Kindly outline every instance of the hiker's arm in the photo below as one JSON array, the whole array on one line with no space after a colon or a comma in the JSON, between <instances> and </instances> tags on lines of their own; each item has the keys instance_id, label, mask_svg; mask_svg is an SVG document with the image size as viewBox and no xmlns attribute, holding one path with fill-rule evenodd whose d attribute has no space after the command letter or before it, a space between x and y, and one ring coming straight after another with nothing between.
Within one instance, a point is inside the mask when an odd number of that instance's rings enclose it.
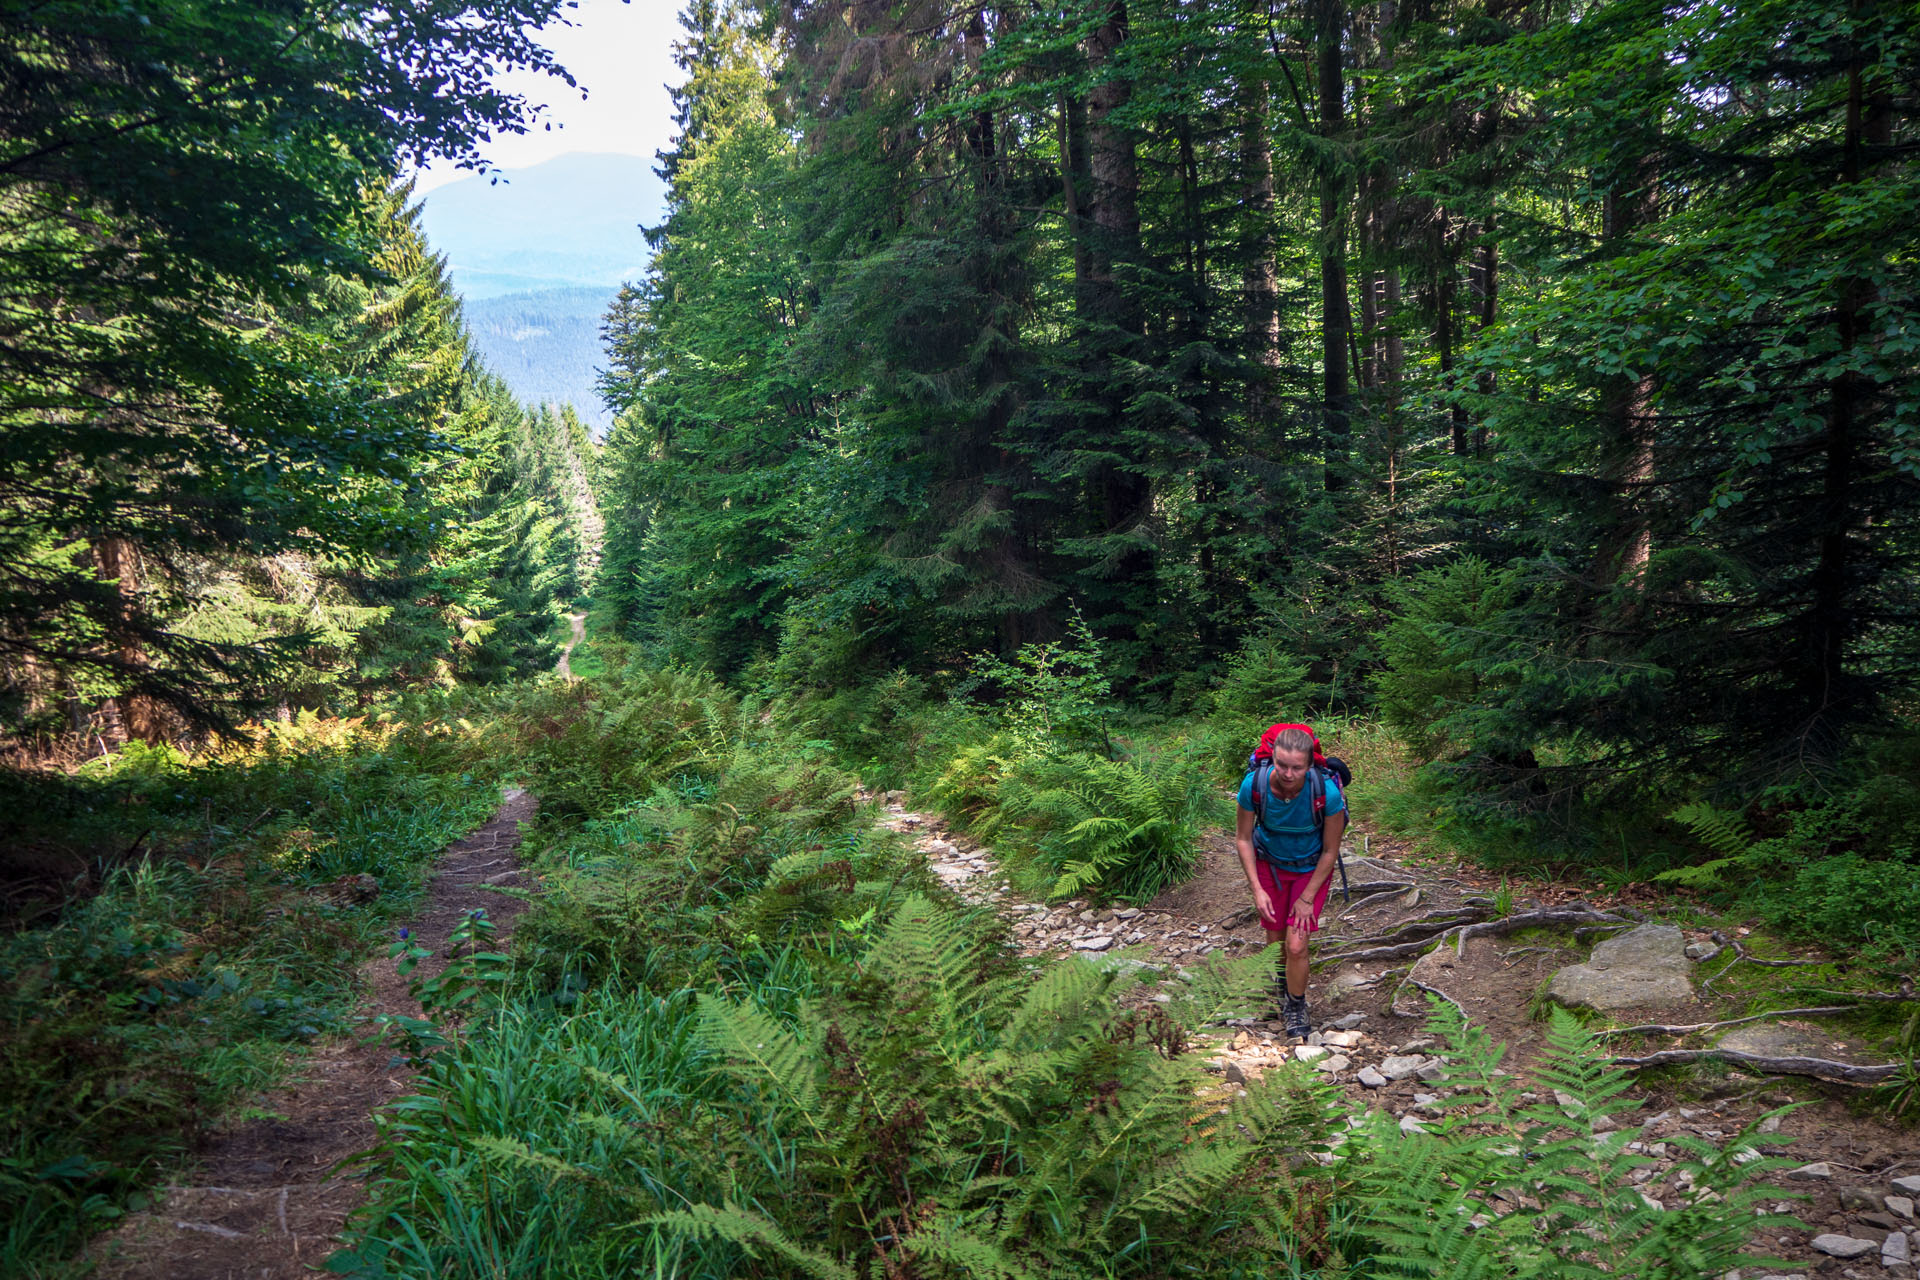
<instances>
[{"instance_id":1,"label":"hiker's arm","mask_svg":"<svg viewBox=\"0 0 1920 1280\"><path fill-rule=\"evenodd\" d=\"M1266 921L1274 918L1273 905L1268 894L1259 881L1253 838L1254 814L1243 808L1237 811L1238 817L1236 841L1237 852L1252 893L1254 905L1264 927Z\"/></svg>"},{"instance_id":2,"label":"hiker's arm","mask_svg":"<svg viewBox=\"0 0 1920 1280\"><path fill-rule=\"evenodd\" d=\"M1303 926L1313 924L1315 915L1313 904L1317 901L1320 890L1332 876L1338 860L1339 851L1347 820L1346 812L1342 811L1326 815L1322 835L1323 851L1302 893L1294 901L1293 916L1301 921Z\"/></svg>"}]
</instances>

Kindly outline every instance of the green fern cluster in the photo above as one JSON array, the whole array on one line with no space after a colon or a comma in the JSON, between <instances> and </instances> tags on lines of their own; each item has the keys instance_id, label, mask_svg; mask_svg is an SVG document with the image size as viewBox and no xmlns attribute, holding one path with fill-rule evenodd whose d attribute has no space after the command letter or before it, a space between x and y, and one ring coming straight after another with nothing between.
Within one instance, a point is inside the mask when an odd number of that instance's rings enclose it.
<instances>
[{"instance_id":1,"label":"green fern cluster","mask_svg":"<svg viewBox=\"0 0 1920 1280\"><path fill-rule=\"evenodd\" d=\"M1639 1102L1625 1096L1629 1072L1610 1066L1603 1047L1568 1013L1556 1010L1548 1031L1548 1048L1529 1086L1498 1069L1504 1050L1449 1005L1436 1001L1431 1027L1453 1046L1441 1088L1457 1088L1448 1117L1431 1131L1403 1135L1390 1118L1373 1113L1353 1145L1354 1190L1361 1213L1354 1228L1369 1276L1454 1280L1485 1277L1554 1280L1612 1276L1652 1280L1700 1280L1750 1264L1775 1262L1746 1252L1755 1230L1798 1223L1757 1209L1780 1193L1758 1179L1791 1163L1760 1154L1765 1143L1782 1141L1749 1128L1724 1147L1683 1134L1661 1139L1686 1154L1663 1179L1634 1180L1654 1160L1629 1149L1641 1132L1629 1121ZM1669 1209L1649 1193L1681 1201Z\"/></svg>"},{"instance_id":2,"label":"green fern cluster","mask_svg":"<svg viewBox=\"0 0 1920 1280\"><path fill-rule=\"evenodd\" d=\"M1761 847L1742 815L1722 811L1705 802L1695 801L1682 806L1668 815L1671 820L1681 823L1717 857L1705 862L1669 870L1654 876L1656 880L1696 889L1714 887L1722 883L1732 870L1752 865L1757 856L1765 856L1769 851Z\"/></svg>"},{"instance_id":3,"label":"green fern cluster","mask_svg":"<svg viewBox=\"0 0 1920 1280\"><path fill-rule=\"evenodd\" d=\"M607 683L539 684L505 697L480 732L495 752L511 760L541 797L543 824L572 824L613 814L680 775L709 775L724 767L741 732L738 701L709 675L678 670L652 671L633 667Z\"/></svg>"},{"instance_id":4,"label":"green fern cluster","mask_svg":"<svg viewBox=\"0 0 1920 1280\"><path fill-rule=\"evenodd\" d=\"M1257 1008L1273 977L1259 958L1196 975L1171 1002L1128 1011L1125 966L1064 961L1030 981L969 918L917 894L899 902L858 961L857 974L785 1015L758 1000L699 994L691 1043L720 1076L710 1085L651 1079L625 1107L591 1089L606 1118L568 1141L593 1160L562 1158L530 1128L502 1120L466 1152L489 1169L488 1188L521 1185L568 1197L609 1236L599 1245L572 1238L569 1252L628 1257L640 1232L650 1253L686 1260L681 1275L1001 1277L1163 1275L1213 1269L1224 1249L1255 1271L1287 1275L1304 1250L1287 1209L1300 1184L1292 1170L1329 1146L1333 1095L1300 1073L1279 1072L1224 1099L1185 1045L1201 1026ZM698 1097L703 1101L672 1119L672 1177L665 1179L655 1096ZM576 1117L540 1121L580 1129Z\"/></svg>"},{"instance_id":5,"label":"green fern cluster","mask_svg":"<svg viewBox=\"0 0 1920 1280\"><path fill-rule=\"evenodd\" d=\"M1089 890L1143 903L1192 875L1200 832L1214 801L1201 771L1185 756L1156 756L1113 762L1089 755L1075 755L1039 762L1015 773L1001 789L1000 808L1008 821L1022 827L1055 877L1052 896L1065 897Z\"/></svg>"}]
</instances>

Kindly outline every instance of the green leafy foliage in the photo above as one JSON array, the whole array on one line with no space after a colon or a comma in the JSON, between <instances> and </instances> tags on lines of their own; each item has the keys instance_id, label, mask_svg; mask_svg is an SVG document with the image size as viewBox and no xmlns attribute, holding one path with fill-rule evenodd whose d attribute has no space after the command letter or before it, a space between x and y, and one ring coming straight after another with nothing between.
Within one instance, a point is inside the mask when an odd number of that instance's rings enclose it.
<instances>
[{"instance_id":1,"label":"green leafy foliage","mask_svg":"<svg viewBox=\"0 0 1920 1280\"><path fill-rule=\"evenodd\" d=\"M1196 763L1180 755L1151 754L1124 761L1108 761L1088 754L1029 760L997 790L997 804L1005 822L1018 826L1020 840L1032 842L1043 864L1057 875L1050 892L1057 898L1094 890L1141 904L1188 879L1195 870L1199 837L1210 819L1218 820L1221 807Z\"/></svg>"},{"instance_id":2,"label":"green leafy foliage","mask_svg":"<svg viewBox=\"0 0 1920 1280\"><path fill-rule=\"evenodd\" d=\"M515 1014L436 1064L425 1091L393 1112L379 1159L393 1199L369 1218L375 1229L334 1266L361 1274L478 1274L484 1257L519 1257L507 1274L582 1275L671 1257L682 1275L727 1275L752 1266L780 1275L864 1275L875 1261L1003 1276L1108 1274L1118 1249L1130 1274L1205 1262L1223 1231L1250 1260L1281 1260L1288 1252L1265 1191L1286 1158L1325 1145L1332 1101L1302 1074L1279 1073L1235 1098L1203 1101L1206 1078L1183 1045L1205 1022L1259 1002L1272 971L1258 959L1210 974L1150 1015L1123 1011L1129 977L1085 960L1052 966L1035 982L1006 967L974 923L924 897L907 896L835 980L795 1006L768 973L736 996L607 997L577 1018L564 1020ZM561 1217L546 1189L564 1182L571 1203ZM516 1062L510 1091L492 1063Z\"/></svg>"},{"instance_id":3,"label":"green leafy foliage","mask_svg":"<svg viewBox=\"0 0 1920 1280\"><path fill-rule=\"evenodd\" d=\"M1548 1029L1547 1051L1536 1067L1538 1094L1527 1093L1517 1078L1498 1070L1505 1051L1448 1005L1436 1000L1431 1028L1451 1045L1443 1082L1462 1090L1447 1101L1449 1116L1432 1131L1403 1135L1380 1113L1372 1113L1353 1172L1364 1206L1354 1230L1374 1253L1369 1274L1453 1280L1476 1276L1542 1277L1639 1276L1681 1280L1772 1261L1746 1252L1757 1227L1798 1225L1791 1218L1763 1213L1760 1202L1777 1198L1778 1190L1758 1181L1791 1163L1763 1154L1772 1137L1751 1126L1723 1147L1684 1134L1666 1140L1684 1154L1661 1180L1636 1182L1632 1175L1653 1160L1628 1149L1639 1131L1630 1118L1640 1103L1624 1096L1628 1072L1608 1065L1602 1046L1568 1012L1556 1010ZM1649 1203L1654 1195L1679 1204Z\"/></svg>"},{"instance_id":4,"label":"green leafy foliage","mask_svg":"<svg viewBox=\"0 0 1920 1280\"><path fill-rule=\"evenodd\" d=\"M259 598L264 572L225 574L227 557L379 557L435 538L421 475L450 448L437 400L446 369L412 347L414 289L392 260L390 187L403 163L440 155L471 165L493 131L524 128L538 112L526 97L493 84L503 69L564 75L531 34L560 11L557 0L524 0L480 11L461 0L431 0L400 13L374 5L158 4L135 12L64 0L0 13L6 89L0 124L0 294L35 301L11 321L0 378L0 424L9 463L0 479L0 560L7 568L0 604L0 723L44 718L50 687L121 698L126 730L146 739L230 719L234 703L257 705L307 627L271 626L279 645L231 634L194 613L256 614L235 592ZM343 620L338 600L307 601L313 631Z\"/></svg>"}]
</instances>

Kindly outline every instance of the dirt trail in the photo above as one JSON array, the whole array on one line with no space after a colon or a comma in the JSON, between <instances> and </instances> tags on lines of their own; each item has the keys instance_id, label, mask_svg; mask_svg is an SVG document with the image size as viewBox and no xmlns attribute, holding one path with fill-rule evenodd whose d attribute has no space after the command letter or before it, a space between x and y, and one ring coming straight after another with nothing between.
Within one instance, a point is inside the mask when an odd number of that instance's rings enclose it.
<instances>
[{"instance_id":1,"label":"dirt trail","mask_svg":"<svg viewBox=\"0 0 1920 1280\"><path fill-rule=\"evenodd\" d=\"M209 1134L191 1171L150 1211L133 1215L92 1247L100 1276L126 1280L274 1280L310 1275L334 1248L347 1215L365 1200L361 1181L333 1170L340 1161L371 1146L376 1137L371 1113L409 1091L412 1071L395 1063L391 1046L341 1037L316 1047L293 1082L261 1100L259 1110L271 1116L247 1119ZM503 948L525 903L487 887L524 883L515 858L523 823L533 818L538 802L524 790L509 788L495 817L469 836L448 846L436 864L422 909L409 926L413 939L440 957L451 933L474 908L485 908L497 927L493 944ZM421 1014L393 963L384 955L364 965L360 974L369 991L363 1014ZM425 977L436 961L428 961L415 975Z\"/></svg>"},{"instance_id":2,"label":"dirt trail","mask_svg":"<svg viewBox=\"0 0 1920 1280\"><path fill-rule=\"evenodd\" d=\"M1804 1103L1777 1125L1793 1142L1778 1151L1804 1166L1779 1180L1783 1198L1771 1207L1798 1216L1810 1229L1782 1231L1752 1245L1794 1262L1792 1277L1811 1272L1859 1280L1913 1280L1914 1268L1893 1258L1920 1255L1912 1187L1920 1168L1920 1141L1877 1111L1857 1106L1861 1090L1799 1077L1772 1077L1735 1069L1716 1076L1639 1082L1641 1138L1653 1164L1641 1192L1676 1208L1681 1197L1662 1180L1681 1152L1664 1141L1679 1135L1723 1142L1776 1106ZM1408 978L1444 992L1509 1048L1506 1066L1524 1078L1545 1044L1538 994L1558 968L1583 961L1599 936L1568 926L1525 938L1475 937L1419 955L1318 968L1311 989L1315 1034L1304 1046L1287 1038L1278 1019L1234 1022L1208 1047L1209 1066L1231 1084L1294 1059L1308 1060L1358 1107L1377 1108L1404 1119L1431 1118L1438 1064L1425 1031L1426 999ZM1173 968L1250 954L1265 944L1230 836L1221 831L1205 840L1196 876L1142 908L1102 908L1082 899L1051 905L1014 898L992 853L930 815L908 811L901 792L882 795L881 825L911 836L941 880L967 900L993 905L1010 923L1016 945L1026 955L1118 951ZM1397 841L1374 834L1362 819L1350 839L1372 855L1345 859L1354 896L1344 901L1336 880L1315 952L1328 957L1358 938L1378 938L1419 919L1489 903L1497 882L1466 868L1450 874L1416 865ZM1687 1003L1616 1011L1615 1025L1702 1023L1736 1015L1727 1001L1699 994ZM1860 1049L1815 1020L1786 1020L1783 1029L1816 1056L1846 1060ZM1513 911L1579 911L1589 906L1564 887L1530 886L1512 904ZM1853 1268L1813 1244L1815 1237L1875 1242ZM1591 905L1645 918L1624 904L1597 899ZM1717 961L1698 966L1697 979L1720 967ZM1707 943L1705 932L1689 931L1690 940Z\"/></svg>"},{"instance_id":3,"label":"dirt trail","mask_svg":"<svg viewBox=\"0 0 1920 1280\"><path fill-rule=\"evenodd\" d=\"M571 655L575 649L584 639L584 622L586 615L583 611L567 615L571 625L571 634L556 665L556 673L567 680L573 678L570 666Z\"/></svg>"}]
</instances>

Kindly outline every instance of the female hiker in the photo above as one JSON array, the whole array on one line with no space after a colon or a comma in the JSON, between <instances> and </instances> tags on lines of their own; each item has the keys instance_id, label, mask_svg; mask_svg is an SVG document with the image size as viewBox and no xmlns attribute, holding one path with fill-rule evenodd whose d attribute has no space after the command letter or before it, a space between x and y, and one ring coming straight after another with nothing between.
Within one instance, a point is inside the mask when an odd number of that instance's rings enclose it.
<instances>
[{"instance_id":1,"label":"female hiker","mask_svg":"<svg viewBox=\"0 0 1920 1280\"><path fill-rule=\"evenodd\" d=\"M1336 775L1314 764L1316 741L1303 728L1286 728L1274 739L1270 764L1256 762L1243 779L1239 793L1237 848L1269 945L1284 939L1286 968L1282 1013L1287 1035L1304 1039L1311 1031L1306 998L1309 974L1309 935L1317 931L1347 821L1346 804Z\"/></svg>"}]
</instances>

